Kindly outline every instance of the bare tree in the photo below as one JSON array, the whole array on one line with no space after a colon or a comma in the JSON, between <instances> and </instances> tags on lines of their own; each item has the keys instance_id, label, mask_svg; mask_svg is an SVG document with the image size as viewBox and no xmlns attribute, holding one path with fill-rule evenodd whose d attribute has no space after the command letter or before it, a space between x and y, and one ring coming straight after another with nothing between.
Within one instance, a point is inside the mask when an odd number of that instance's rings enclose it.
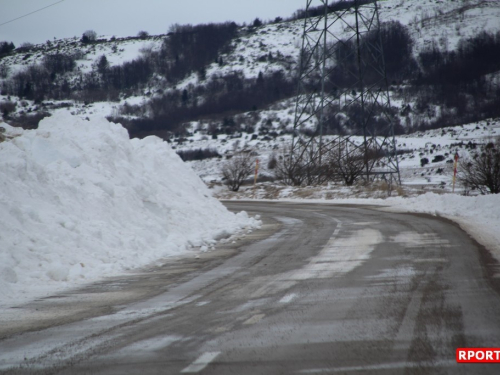
<instances>
[{"instance_id":1,"label":"bare tree","mask_svg":"<svg viewBox=\"0 0 500 375\"><path fill-rule=\"evenodd\" d=\"M482 149L480 154L475 155L471 158L467 159L460 164L459 171L459 179L463 185L468 190L477 190L482 194L500 194L500 140L497 140L496 143L490 142Z\"/></svg>"},{"instance_id":2,"label":"bare tree","mask_svg":"<svg viewBox=\"0 0 500 375\"><path fill-rule=\"evenodd\" d=\"M267 168L270 170L275 169L277 165L278 161L275 152L273 151L269 157L268 160Z\"/></svg>"},{"instance_id":3,"label":"bare tree","mask_svg":"<svg viewBox=\"0 0 500 375\"><path fill-rule=\"evenodd\" d=\"M282 155L276 164L275 169L275 177L288 185L300 186L305 185L319 185L327 181L329 178L327 159L321 157L325 152L326 147L323 145L320 153L320 146L316 144L314 146L305 142L297 142L294 146L293 154L290 149L285 149Z\"/></svg>"},{"instance_id":4,"label":"bare tree","mask_svg":"<svg viewBox=\"0 0 500 375\"><path fill-rule=\"evenodd\" d=\"M374 148L370 146L366 148L364 145L357 145L348 141L333 141L319 146L318 144L312 145L312 143L298 142L295 146L293 156L289 150L285 150L284 154L280 158L276 165L275 172L275 177L286 184L298 186L305 185L320 185L328 181L336 181L341 180L348 186L352 186L358 178L364 174L367 168L371 169L374 163L381 158Z\"/></svg>"},{"instance_id":5,"label":"bare tree","mask_svg":"<svg viewBox=\"0 0 500 375\"><path fill-rule=\"evenodd\" d=\"M277 179L288 185L301 186L305 180L305 176L303 164L300 160L296 160L291 153L290 149L288 148L283 151L283 152L276 164L274 172Z\"/></svg>"},{"instance_id":6,"label":"bare tree","mask_svg":"<svg viewBox=\"0 0 500 375\"><path fill-rule=\"evenodd\" d=\"M4 79L8 77L10 70L10 66L5 63L6 64L0 64L0 78Z\"/></svg>"},{"instance_id":7,"label":"bare tree","mask_svg":"<svg viewBox=\"0 0 500 375\"><path fill-rule=\"evenodd\" d=\"M108 70L110 66L110 65L105 55L101 55L100 57L96 59L93 65L94 67L101 76L104 76Z\"/></svg>"},{"instance_id":8,"label":"bare tree","mask_svg":"<svg viewBox=\"0 0 500 375\"><path fill-rule=\"evenodd\" d=\"M254 158L248 153L239 152L241 153L234 154L224 165L222 169L223 177L226 185L230 190L235 192L239 190L240 187L246 178L252 173L254 166Z\"/></svg>"},{"instance_id":9,"label":"bare tree","mask_svg":"<svg viewBox=\"0 0 500 375\"><path fill-rule=\"evenodd\" d=\"M366 168L365 157L365 151L363 147L346 142L340 142L332 147L331 147L327 155L329 167L329 171L332 180L340 179L348 186L352 186L357 179L364 173Z\"/></svg>"}]
</instances>

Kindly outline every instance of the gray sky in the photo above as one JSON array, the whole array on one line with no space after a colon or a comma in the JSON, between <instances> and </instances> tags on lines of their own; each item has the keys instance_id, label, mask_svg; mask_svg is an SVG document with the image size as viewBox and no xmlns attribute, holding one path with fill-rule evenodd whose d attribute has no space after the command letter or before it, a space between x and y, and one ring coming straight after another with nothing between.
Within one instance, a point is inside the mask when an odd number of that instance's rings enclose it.
<instances>
[{"instance_id":1,"label":"gray sky","mask_svg":"<svg viewBox=\"0 0 500 375\"><path fill-rule=\"evenodd\" d=\"M306 7L306 0L65 0L52 6L49 6L61 0L0 0L0 24L45 7L50 7L15 21L0 26L0 41L12 41L17 47L24 42L41 43L49 39L81 36L85 30L94 30L99 35L134 36L141 30L154 34L166 33L172 24L178 24L234 21L240 24L244 22L250 23L257 17L263 20L274 19L278 16L285 17L291 16L294 11Z\"/></svg>"}]
</instances>

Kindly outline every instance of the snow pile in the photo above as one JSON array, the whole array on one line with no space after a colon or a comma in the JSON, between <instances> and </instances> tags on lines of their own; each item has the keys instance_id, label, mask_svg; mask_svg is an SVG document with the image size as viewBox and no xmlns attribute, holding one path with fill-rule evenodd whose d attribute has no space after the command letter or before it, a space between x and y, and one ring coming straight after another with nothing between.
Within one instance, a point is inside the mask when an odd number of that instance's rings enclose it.
<instances>
[{"instance_id":1,"label":"snow pile","mask_svg":"<svg viewBox=\"0 0 500 375\"><path fill-rule=\"evenodd\" d=\"M439 194L429 192L412 198L398 197L381 199L377 198L353 198L319 199L295 198L295 195L277 200L283 202L297 202L343 204L370 205L378 206L385 211L396 212L425 213L446 218L455 222L473 238L488 249L500 263L500 194L479 196L465 196L451 193ZM295 191L291 190L290 194L295 194Z\"/></svg>"},{"instance_id":2,"label":"snow pile","mask_svg":"<svg viewBox=\"0 0 500 375\"><path fill-rule=\"evenodd\" d=\"M428 213L448 218L456 222L473 237L480 243L489 249L500 262L500 231L498 230L500 223L500 194L470 197L453 194L441 194L427 193L413 198L391 198L384 201L384 205L388 203L399 211L412 212Z\"/></svg>"},{"instance_id":3,"label":"snow pile","mask_svg":"<svg viewBox=\"0 0 500 375\"><path fill-rule=\"evenodd\" d=\"M500 221L500 194L480 196L464 196L456 194L437 194L429 192L422 195L410 198L398 197L383 199L344 199L322 200L301 200L309 202L329 202L337 204L352 204L373 205L382 206L385 211L397 212L426 213L447 218L457 223L473 238L488 249L500 263L500 233L499 229ZM279 199L282 201L292 201L296 202L299 200L293 199Z\"/></svg>"},{"instance_id":4,"label":"snow pile","mask_svg":"<svg viewBox=\"0 0 500 375\"><path fill-rule=\"evenodd\" d=\"M429 192L423 195L411 198L404 198L400 197L390 198L384 201L396 206L403 207L409 212L423 212L443 216L463 217L465 218L469 217L484 222L485 225L492 224L500 225L500 195L465 196L454 194L437 194Z\"/></svg>"},{"instance_id":5,"label":"snow pile","mask_svg":"<svg viewBox=\"0 0 500 375\"><path fill-rule=\"evenodd\" d=\"M233 214L212 197L204 184L181 160L167 144L157 137L149 137L143 140L129 139L127 131L120 125L111 123L101 117L86 121L65 113L60 113L41 121L38 130L19 131L5 124L7 140L0 143L0 304L15 303L156 261L163 257L186 253L191 247L200 246L205 249L217 240L248 227L258 226L259 222L248 217L246 213Z\"/></svg>"}]
</instances>

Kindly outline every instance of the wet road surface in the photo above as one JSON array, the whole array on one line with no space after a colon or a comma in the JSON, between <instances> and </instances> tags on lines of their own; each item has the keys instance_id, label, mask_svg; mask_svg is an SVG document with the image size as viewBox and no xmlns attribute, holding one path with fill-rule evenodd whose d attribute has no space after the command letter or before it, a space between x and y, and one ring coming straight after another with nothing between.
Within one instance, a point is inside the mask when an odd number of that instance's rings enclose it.
<instances>
[{"instance_id":1,"label":"wet road surface","mask_svg":"<svg viewBox=\"0 0 500 375\"><path fill-rule=\"evenodd\" d=\"M489 254L454 224L436 217L388 213L371 207L257 202L226 202L231 210L260 214L264 222L263 228L232 244L220 245L216 251L204 254L200 258L176 259L163 267L152 268L12 309L11 316L0 325L0 373L15 374L272 374L500 374L500 364L456 364L454 351L460 347L500 347L500 305L498 265Z\"/></svg>"}]
</instances>

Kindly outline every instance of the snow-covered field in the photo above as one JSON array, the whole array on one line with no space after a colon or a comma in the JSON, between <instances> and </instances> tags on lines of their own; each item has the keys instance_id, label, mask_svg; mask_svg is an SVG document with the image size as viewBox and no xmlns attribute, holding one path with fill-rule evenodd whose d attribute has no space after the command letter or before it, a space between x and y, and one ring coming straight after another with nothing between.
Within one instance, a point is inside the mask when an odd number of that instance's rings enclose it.
<instances>
[{"instance_id":1,"label":"snow-covered field","mask_svg":"<svg viewBox=\"0 0 500 375\"><path fill-rule=\"evenodd\" d=\"M194 255L200 251L207 251L219 241L225 241L233 234L259 226L259 221L248 217L246 213L232 214L213 197L203 182L180 160L167 143L156 137L130 140L125 129L102 118L92 118L89 122L63 111L42 121L38 129L25 131L2 124L5 129L6 141L0 143L0 306L18 303L151 263L160 264L175 255Z\"/></svg>"}]
</instances>

